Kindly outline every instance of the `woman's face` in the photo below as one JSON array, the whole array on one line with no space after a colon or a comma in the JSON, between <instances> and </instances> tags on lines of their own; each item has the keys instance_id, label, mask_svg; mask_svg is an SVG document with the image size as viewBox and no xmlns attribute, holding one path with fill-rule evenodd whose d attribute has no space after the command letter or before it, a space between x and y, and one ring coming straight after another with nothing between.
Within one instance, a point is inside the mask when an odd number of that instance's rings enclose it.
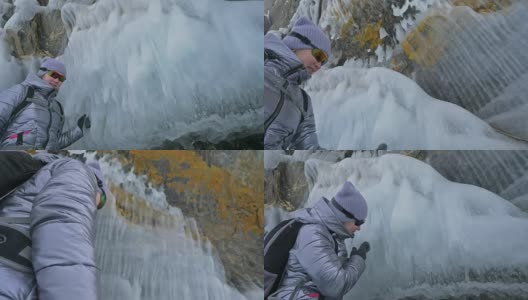
<instances>
[{"instance_id":1,"label":"woman's face","mask_svg":"<svg viewBox=\"0 0 528 300\"><path fill-rule=\"evenodd\" d=\"M54 89L59 90L62 84L62 82L58 79L52 77L47 74L45 74L42 79L51 85Z\"/></svg>"},{"instance_id":2,"label":"woman's face","mask_svg":"<svg viewBox=\"0 0 528 300\"><path fill-rule=\"evenodd\" d=\"M349 221L344 223L344 226L346 230L349 234L354 234L355 232L360 230L360 226L357 226L354 221Z\"/></svg>"},{"instance_id":3,"label":"woman's face","mask_svg":"<svg viewBox=\"0 0 528 300\"><path fill-rule=\"evenodd\" d=\"M98 207L100 203L101 199L101 195L100 192L97 192L96 197L96 207Z\"/></svg>"},{"instance_id":4,"label":"woman's face","mask_svg":"<svg viewBox=\"0 0 528 300\"><path fill-rule=\"evenodd\" d=\"M295 50L295 53L304 65L305 68L310 75L311 75L318 71L321 67L321 63L317 61L315 57L312 54L312 53L311 49L303 49L301 50Z\"/></svg>"}]
</instances>

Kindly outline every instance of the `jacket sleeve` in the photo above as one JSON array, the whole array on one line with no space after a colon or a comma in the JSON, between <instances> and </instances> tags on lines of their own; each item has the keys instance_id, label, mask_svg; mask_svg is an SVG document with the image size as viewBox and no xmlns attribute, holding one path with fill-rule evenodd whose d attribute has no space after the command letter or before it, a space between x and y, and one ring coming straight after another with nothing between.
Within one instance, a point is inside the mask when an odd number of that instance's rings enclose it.
<instances>
[{"instance_id":1,"label":"jacket sleeve","mask_svg":"<svg viewBox=\"0 0 528 300\"><path fill-rule=\"evenodd\" d=\"M7 123L13 112L16 107L24 100L25 94L25 90L24 85L18 84L0 93L0 132L8 125Z\"/></svg>"},{"instance_id":2,"label":"jacket sleeve","mask_svg":"<svg viewBox=\"0 0 528 300\"><path fill-rule=\"evenodd\" d=\"M83 137L83 131L77 126L75 126L75 127L65 132L64 132L59 136L58 141L59 149L64 149L78 140Z\"/></svg>"},{"instance_id":3,"label":"jacket sleeve","mask_svg":"<svg viewBox=\"0 0 528 300\"><path fill-rule=\"evenodd\" d=\"M273 122L269 127L265 134L264 141L264 150L286 150L285 148L286 146L284 140L289 136L290 132L286 128L286 126L284 126L278 122Z\"/></svg>"},{"instance_id":4,"label":"jacket sleeve","mask_svg":"<svg viewBox=\"0 0 528 300\"><path fill-rule=\"evenodd\" d=\"M332 238L321 226L313 225L306 225L301 228L298 236L295 254L299 262L324 296L339 299L351 289L359 279L365 268L365 261L359 256L355 255L343 262L344 257L339 257L335 252Z\"/></svg>"},{"instance_id":5,"label":"jacket sleeve","mask_svg":"<svg viewBox=\"0 0 528 300\"><path fill-rule=\"evenodd\" d=\"M317 136L316 131L315 119L312 106L310 97L306 94L307 98L307 110L302 120L297 129L296 134L293 139L292 145L293 149L304 150L317 150L322 149L319 145Z\"/></svg>"},{"instance_id":6,"label":"jacket sleeve","mask_svg":"<svg viewBox=\"0 0 528 300\"><path fill-rule=\"evenodd\" d=\"M96 207L95 201L97 189L96 178L86 166L78 161L66 159L61 159L53 162L54 166L49 169L51 179L46 183L41 191L35 198L31 215L30 231L32 242L32 260L36 278L39 296L39 300L68 300L72 299L87 300L97 300L96 279L96 271L94 249L94 222Z\"/></svg>"}]
</instances>

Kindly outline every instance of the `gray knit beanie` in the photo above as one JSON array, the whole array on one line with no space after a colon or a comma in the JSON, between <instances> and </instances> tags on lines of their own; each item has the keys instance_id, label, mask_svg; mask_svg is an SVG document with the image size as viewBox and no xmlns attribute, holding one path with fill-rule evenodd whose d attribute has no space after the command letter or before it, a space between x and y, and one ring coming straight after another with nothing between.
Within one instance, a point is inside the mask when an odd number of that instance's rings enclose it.
<instances>
[{"instance_id":1,"label":"gray knit beanie","mask_svg":"<svg viewBox=\"0 0 528 300\"><path fill-rule=\"evenodd\" d=\"M334 201L338 204L331 203L330 206L335 213L339 220L342 222L352 221L353 220L340 210L343 209L354 216L356 220L364 221L367 216L368 209L366 201L360 193L353 185L353 184L347 181L343 185L341 189L334 197L332 201L336 200Z\"/></svg>"},{"instance_id":2,"label":"gray knit beanie","mask_svg":"<svg viewBox=\"0 0 528 300\"><path fill-rule=\"evenodd\" d=\"M60 61L56 59L52 58L45 58L40 67L41 70L37 71L37 75L41 78L49 71L56 71L62 74L66 77L66 68L64 64Z\"/></svg>"},{"instance_id":3,"label":"gray knit beanie","mask_svg":"<svg viewBox=\"0 0 528 300\"><path fill-rule=\"evenodd\" d=\"M320 49L324 51L327 57L330 57L331 47L331 43L329 39L323 31L306 17L300 17L295 23L291 31L299 34L304 36L310 40L313 45ZM306 44L297 38L288 34L283 40L284 44L289 48L293 50L302 49L312 49L312 46Z\"/></svg>"}]
</instances>

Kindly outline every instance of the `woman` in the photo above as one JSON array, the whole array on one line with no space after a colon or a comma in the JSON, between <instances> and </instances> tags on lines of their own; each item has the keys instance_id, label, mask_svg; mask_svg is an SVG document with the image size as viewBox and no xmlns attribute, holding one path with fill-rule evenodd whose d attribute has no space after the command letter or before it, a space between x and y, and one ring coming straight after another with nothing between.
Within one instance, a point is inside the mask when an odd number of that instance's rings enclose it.
<instances>
[{"instance_id":1,"label":"woman","mask_svg":"<svg viewBox=\"0 0 528 300\"><path fill-rule=\"evenodd\" d=\"M97 300L95 255L94 250L94 228L96 208L101 208L105 201L106 189L101 172L97 163L84 164L77 160L41 153L33 157L44 165L28 180L19 186L0 201L0 283L0 298L16 300L66 300L72 299ZM0 174L3 179L11 174ZM28 155L22 151L19 155Z\"/></svg>"},{"instance_id":2,"label":"woman","mask_svg":"<svg viewBox=\"0 0 528 300\"><path fill-rule=\"evenodd\" d=\"M265 135L264 142L266 150L279 149L296 149L300 150L311 149L320 149L316 132L314 116L310 98L300 85L307 80L326 63L330 54L330 41L323 31L306 18L303 17L297 20L290 33L282 39L274 33L268 33L265 37L264 43L265 51L265 90L264 94L265 110Z\"/></svg>"},{"instance_id":3,"label":"woman","mask_svg":"<svg viewBox=\"0 0 528 300\"><path fill-rule=\"evenodd\" d=\"M78 119L77 126L70 130L63 132L64 116L62 106L55 98L62 84L66 79L66 69L63 63L55 59L50 58L43 62L37 74L29 74L24 82L14 86L0 94L0 148L19 149L47 149L56 150L65 148L82 137L86 129L91 127L90 119L85 115Z\"/></svg>"}]
</instances>

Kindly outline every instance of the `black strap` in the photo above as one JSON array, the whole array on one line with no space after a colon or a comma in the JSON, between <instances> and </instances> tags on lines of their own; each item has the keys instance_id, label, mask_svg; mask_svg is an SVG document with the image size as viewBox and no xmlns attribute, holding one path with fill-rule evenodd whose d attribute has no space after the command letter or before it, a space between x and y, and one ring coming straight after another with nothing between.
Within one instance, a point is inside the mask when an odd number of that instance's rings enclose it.
<instances>
[{"instance_id":1,"label":"black strap","mask_svg":"<svg viewBox=\"0 0 528 300\"><path fill-rule=\"evenodd\" d=\"M27 86L27 89L26 94L23 101L17 106L11 115L14 118L30 104L32 102L27 101L28 98L33 98L34 96L34 88L31 86Z\"/></svg>"},{"instance_id":2,"label":"black strap","mask_svg":"<svg viewBox=\"0 0 528 300\"><path fill-rule=\"evenodd\" d=\"M0 132L0 136L2 136L9 126L19 114L21 112L31 104L31 102L27 100L34 97L34 88L31 86L27 86L26 89L26 93L24 99L13 111L7 122L4 126L4 127ZM17 138L17 146L18 144L18 136Z\"/></svg>"},{"instance_id":3,"label":"black strap","mask_svg":"<svg viewBox=\"0 0 528 300\"><path fill-rule=\"evenodd\" d=\"M316 46L312 43L310 39L305 36L300 34L296 32L290 32L288 35L292 36L298 39L304 44L310 46L315 49L319 49L320 48Z\"/></svg>"},{"instance_id":4,"label":"black strap","mask_svg":"<svg viewBox=\"0 0 528 300\"><path fill-rule=\"evenodd\" d=\"M0 174L1 178L0 183L0 203L5 196L13 192L18 187L28 180L42 168L46 164L34 158L28 153L19 151L0 151Z\"/></svg>"},{"instance_id":5,"label":"black strap","mask_svg":"<svg viewBox=\"0 0 528 300\"><path fill-rule=\"evenodd\" d=\"M308 96L306 92L302 89L301 90L303 98L303 109L305 113L308 111L308 105L309 101L308 100Z\"/></svg>"},{"instance_id":6,"label":"black strap","mask_svg":"<svg viewBox=\"0 0 528 300\"><path fill-rule=\"evenodd\" d=\"M24 132L21 132L17 134L17 138L16 145L23 145L23 138Z\"/></svg>"},{"instance_id":7,"label":"black strap","mask_svg":"<svg viewBox=\"0 0 528 300\"><path fill-rule=\"evenodd\" d=\"M284 104L285 93L281 90L280 92L280 96L279 101L272 114L265 120L264 125L265 130L264 134L266 134L269 127L278 116ZM285 81L283 88L286 89L288 85L288 81Z\"/></svg>"},{"instance_id":8,"label":"black strap","mask_svg":"<svg viewBox=\"0 0 528 300\"><path fill-rule=\"evenodd\" d=\"M337 202L335 199L336 198L332 198L331 202L333 206L347 217L356 220L358 220L353 214L349 212L338 203Z\"/></svg>"},{"instance_id":9,"label":"black strap","mask_svg":"<svg viewBox=\"0 0 528 300\"><path fill-rule=\"evenodd\" d=\"M61 115L64 116L64 112L62 104L58 101L54 101L58 104L60 111Z\"/></svg>"},{"instance_id":10,"label":"black strap","mask_svg":"<svg viewBox=\"0 0 528 300\"><path fill-rule=\"evenodd\" d=\"M279 59L280 57L276 52L270 49L265 49L264 52L264 56L265 60Z\"/></svg>"},{"instance_id":11,"label":"black strap","mask_svg":"<svg viewBox=\"0 0 528 300\"><path fill-rule=\"evenodd\" d=\"M7 226L0 225L0 257L7 261L23 267L24 268L32 269L32 264L30 260L25 257L21 256L21 254L27 247L31 247L31 242L30 238L20 232L19 231Z\"/></svg>"}]
</instances>

